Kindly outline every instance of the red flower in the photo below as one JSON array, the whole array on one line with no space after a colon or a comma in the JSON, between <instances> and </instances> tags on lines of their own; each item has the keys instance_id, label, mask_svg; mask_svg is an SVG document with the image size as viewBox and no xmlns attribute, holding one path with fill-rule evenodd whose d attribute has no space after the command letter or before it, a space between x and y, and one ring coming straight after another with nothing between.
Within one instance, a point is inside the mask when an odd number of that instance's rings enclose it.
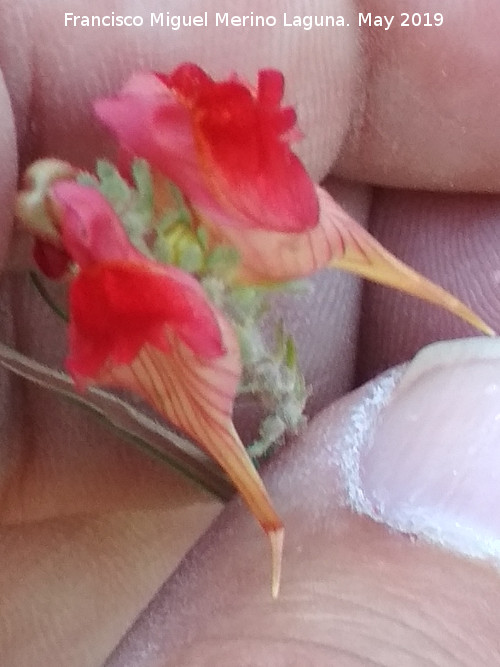
<instances>
[{"instance_id":1,"label":"red flower","mask_svg":"<svg viewBox=\"0 0 500 667\"><path fill-rule=\"evenodd\" d=\"M318 204L314 187L302 164L290 149L288 142L301 136L295 126L296 117L292 107L281 107L284 83L282 74L273 70L260 70L256 93L235 77L223 82L215 81L196 65L184 64L168 75L147 73L133 75L117 97L98 101L95 106L97 115L116 134L124 154L146 158L151 166L176 183L196 211L215 225L242 229L257 228L298 233L314 226L318 220Z\"/></svg>"},{"instance_id":2,"label":"red flower","mask_svg":"<svg viewBox=\"0 0 500 667\"><path fill-rule=\"evenodd\" d=\"M102 121L114 131L127 158L138 156L147 159L153 168L177 184L190 204L202 218L218 241L232 244L239 252L242 260L239 278L242 282L281 282L307 275L326 267L345 269L386 285L402 290L446 308L490 335L493 331L463 304L392 256L339 206L325 191L315 188L297 157L289 150L288 142L298 136L295 113L290 107L282 108L283 75L275 70L260 70L256 94L236 77L217 83L196 65L185 64L166 75L147 73L133 75L117 97L96 102L95 109Z\"/></svg>"},{"instance_id":3,"label":"red flower","mask_svg":"<svg viewBox=\"0 0 500 667\"><path fill-rule=\"evenodd\" d=\"M232 411L241 373L238 341L232 329L222 316L208 301L199 283L190 275L174 267L160 264L147 258L132 246L112 208L97 190L70 182L57 182L51 189L51 198L56 208L63 247L80 269L70 288L70 321L68 369L79 385L93 384L128 389L140 395L173 424L187 434L213 457L227 473L270 538L274 554L273 591L277 593L281 552L282 525L272 506L264 486L233 426Z\"/></svg>"},{"instance_id":4,"label":"red flower","mask_svg":"<svg viewBox=\"0 0 500 667\"><path fill-rule=\"evenodd\" d=\"M61 237L65 250L81 269L71 286L70 295L71 320L70 325L70 352L68 368L76 378L92 378L108 362L116 364L131 362L146 342L168 354L170 346L164 330L170 330L199 357L210 359L225 354L217 319L198 282L188 274L174 267L164 266L147 259L133 247L110 206L97 190L70 182L60 182L52 187L52 200L60 207L61 225Z\"/></svg>"}]
</instances>

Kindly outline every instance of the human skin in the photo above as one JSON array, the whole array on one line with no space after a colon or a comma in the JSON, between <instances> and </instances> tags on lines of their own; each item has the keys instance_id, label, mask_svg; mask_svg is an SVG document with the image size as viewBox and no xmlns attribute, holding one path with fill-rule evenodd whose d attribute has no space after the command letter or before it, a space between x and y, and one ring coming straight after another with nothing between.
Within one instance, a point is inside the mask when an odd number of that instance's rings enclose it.
<instances>
[{"instance_id":1,"label":"human skin","mask_svg":"<svg viewBox=\"0 0 500 667\"><path fill-rule=\"evenodd\" d=\"M85 166L112 147L92 116L90 101L116 90L128 73L139 67L166 70L188 59L224 76L229 66L252 80L258 67L276 66L286 74L288 100L296 105L306 138L297 150L317 181L332 173L328 183L349 211L394 253L465 300L494 327L500 329L500 317L492 277L498 259L494 238L500 217L498 162L500 141L496 126L500 89L495 73L500 51L495 28L500 10L495 2L440 1L433 9L446 15L444 29L376 31L347 29L338 32L254 30L241 50L241 34L233 30L201 33L196 41L160 28L103 31L64 28L63 12L89 13L88 2L3 2L0 8L0 63L5 81L0 91L0 255L5 269L1 287L2 339L46 362L59 363L65 334L13 265L23 260L13 228L12 205L19 172L36 157L52 154ZM494 569L424 544L416 544L342 508L342 484L314 430L273 463L267 479L288 527L283 598L274 608L267 596L267 546L239 504L232 505L199 545L116 656L114 664L123 664L153 627L165 627L150 664L202 664L210 654L213 664L242 664L245 651L261 664L292 664L297 654L316 664L492 664L498 653L500 586ZM145 460L77 409L2 372L1 443L1 662L14 665L50 664L99 665L221 507L172 473ZM320 280L315 293L297 309L289 302L280 306L294 328L314 390L313 412L333 402L356 385L389 366L404 361L430 340L471 334L470 329L442 312L407 298L338 274ZM400 13L400 2L309 2L281 2L282 9L294 14ZM126 3L128 14L156 11L189 14L204 11L206 2ZM320 425L336 424L358 395L334 405ZM248 1L221 3L217 11L248 12ZM407 11L428 11L426 3L408 0ZM269 13L263 0L251 4L255 13ZM116 1L105 9L123 13L124 4ZM212 618L212 600L222 600ZM319 513L316 498L327 498Z\"/></svg>"}]
</instances>

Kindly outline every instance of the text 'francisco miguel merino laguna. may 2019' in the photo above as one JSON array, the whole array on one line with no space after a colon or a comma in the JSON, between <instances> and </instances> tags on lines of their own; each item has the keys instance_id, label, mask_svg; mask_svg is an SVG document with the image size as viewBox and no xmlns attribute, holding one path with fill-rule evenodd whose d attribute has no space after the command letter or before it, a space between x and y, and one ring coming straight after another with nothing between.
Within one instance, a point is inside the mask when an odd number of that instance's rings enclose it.
<instances>
[{"instance_id":1,"label":"text 'francisco miguel merino laguna. may 2019'","mask_svg":"<svg viewBox=\"0 0 500 667\"><path fill-rule=\"evenodd\" d=\"M174 30L189 28L217 27L224 28L259 28L266 27L297 28L305 30L316 28L324 28L328 29L355 26L388 30L392 27L441 27L445 21L442 13L409 13L403 12L397 15L382 15L360 12L349 17L341 15L294 15L287 13L276 15L258 15L252 12L246 15L235 15L228 12L206 12L195 15L178 15L167 12L150 13L146 15L122 15L112 12L107 15L79 15L69 12L64 13L64 26L69 27L94 28L145 27L162 27Z\"/></svg>"}]
</instances>

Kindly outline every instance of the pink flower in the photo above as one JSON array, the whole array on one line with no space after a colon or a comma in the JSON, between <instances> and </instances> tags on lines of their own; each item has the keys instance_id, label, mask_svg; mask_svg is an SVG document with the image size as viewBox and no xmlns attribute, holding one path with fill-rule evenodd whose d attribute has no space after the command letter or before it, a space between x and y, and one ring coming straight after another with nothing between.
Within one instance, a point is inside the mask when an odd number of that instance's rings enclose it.
<instances>
[{"instance_id":1,"label":"pink flower","mask_svg":"<svg viewBox=\"0 0 500 667\"><path fill-rule=\"evenodd\" d=\"M283 74L273 70L260 70L256 92L235 77L225 81L215 81L196 65L184 63L168 75L145 73L133 75L117 97L98 101L95 105L96 114L116 135L122 149L127 156L143 157L157 170L174 182L200 216L219 226L242 229L266 229L289 232L298 232L314 227L318 220L318 205L315 189L302 164L289 147L289 142L299 137L294 109L281 106L284 85Z\"/></svg>"},{"instance_id":2,"label":"pink flower","mask_svg":"<svg viewBox=\"0 0 500 667\"><path fill-rule=\"evenodd\" d=\"M51 196L58 218L63 248L80 269L70 288L70 310L68 370L80 386L93 384L130 390L140 395L170 422L188 435L212 456L227 473L270 538L274 555L274 591L279 580L282 525L272 506L266 491L233 426L232 411L241 373L238 339L224 317L208 301L199 283L190 275L174 267L160 264L147 258L132 246L112 208L97 190L70 182L57 182L51 189Z\"/></svg>"}]
</instances>

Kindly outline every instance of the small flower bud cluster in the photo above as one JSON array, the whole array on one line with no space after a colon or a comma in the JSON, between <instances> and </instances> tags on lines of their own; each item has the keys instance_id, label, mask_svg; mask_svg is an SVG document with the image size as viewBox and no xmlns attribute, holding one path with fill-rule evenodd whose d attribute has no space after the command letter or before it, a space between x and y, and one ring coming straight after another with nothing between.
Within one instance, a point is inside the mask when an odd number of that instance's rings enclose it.
<instances>
[{"instance_id":1,"label":"small flower bud cluster","mask_svg":"<svg viewBox=\"0 0 500 667\"><path fill-rule=\"evenodd\" d=\"M26 171L23 178L24 189L18 195L16 203L16 216L35 237L44 239L58 245L59 241L59 232L57 228L57 217L53 209L49 196L49 190L51 185L60 180L73 179L78 171L68 163L57 159L44 159L33 163Z\"/></svg>"}]
</instances>

